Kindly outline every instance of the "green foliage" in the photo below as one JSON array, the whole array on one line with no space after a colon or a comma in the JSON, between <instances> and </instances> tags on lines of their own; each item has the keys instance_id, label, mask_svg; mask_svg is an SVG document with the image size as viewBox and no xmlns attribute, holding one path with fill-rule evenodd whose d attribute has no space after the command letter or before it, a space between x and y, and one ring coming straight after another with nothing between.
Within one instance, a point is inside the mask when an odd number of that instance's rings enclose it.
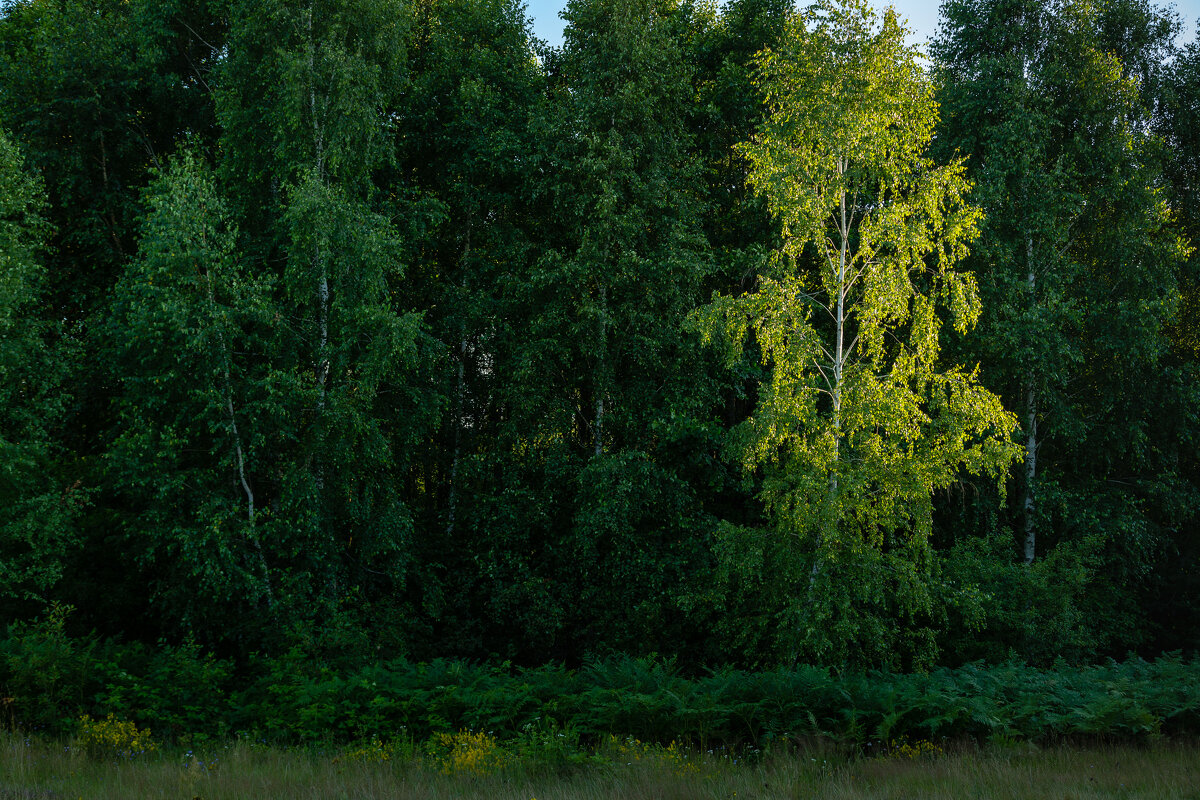
<instances>
[{"instance_id":1,"label":"green foliage","mask_svg":"<svg viewBox=\"0 0 1200 800\"><path fill-rule=\"evenodd\" d=\"M66 610L58 609L41 624L12 627L0 642L0 688L18 729L73 733L82 714L97 720L112 715L139 730L154 729L165 742L199 743L234 732L279 743L371 743L364 753L410 752L415 743L433 741L436 757L453 761L457 750L488 750L547 763L572 759L614 735L665 746L673 742L743 748L821 737L866 748L890 740L1007 739L1041 741L1066 736L1150 740L1162 736L1194 736L1200 729L1199 665L1175 655L1149 662L1137 659L1082 668L1062 664L1044 670L1012 661L989 666L982 662L920 674L881 672L835 674L826 668L802 667L751 672L729 669L687 676L669 661L610 657L574 671L553 665L532 669L449 661L420 664L396 660L337 670L316 663L296 650L275 659L260 657L241 671L191 645L150 648L65 635ZM456 738L465 730L489 739Z\"/></svg>"},{"instance_id":2,"label":"green foliage","mask_svg":"<svg viewBox=\"0 0 1200 800\"><path fill-rule=\"evenodd\" d=\"M1166 647L1189 646L1197 627L1197 605L1187 600L1196 589L1197 539L1187 533L1196 518L1196 487L1200 469L1200 449L1194 433L1200 414L1200 266L1200 176L1196 175L1200 159L1200 136L1192 123L1200 109L1200 37L1177 54L1159 85L1158 130L1164 141L1164 174L1170 206L1180 228L1193 249L1178 274L1179 297L1175 315L1164 331L1170 342L1170 356L1163 360L1170 364L1171 400L1165 419L1168 426L1160 447L1171 460L1172 469L1155 481L1162 490L1154 494L1154 504L1162 509L1170 537L1151 583L1147 617L1163 629Z\"/></svg>"},{"instance_id":3,"label":"green foliage","mask_svg":"<svg viewBox=\"0 0 1200 800\"><path fill-rule=\"evenodd\" d=\"M733 559L755 558L772 571L769 602L778 609L778 648L792 660L881 663L902 654L926 664L935 656L918 635L904 645L898 627L921 627L935 611L928 586L933 493L954 483L962 471L1000 478L1016 453L1008 440L1016 421L968 370L944 367L939 360L940 309L960 335L972 326L980 313L973 277L954 270L976 232L978 211L966 202L962 163L936 168L925 155L938 117L932 90L890 9L877 30L874 14L865 3L821 4L791 22L778 47L760 55L759 67L770 115L755 138L741 147L751 165L750 180L782 227L782 247L752 294L718 297L698 318L705 339L729 346L732 365L751 335L771 376L761 385L759 407L735 435L744 467L764 470L763 499L780 543L770 542L762 556L730 548Z\"/></svg>"},{"instance_id":4,"label":"green foliage","mask_svg":"<svg viewBox=\"0 0 1200 800\"><path fill-rule=\"evenodd\" d=\"M17 328L21 313L37 299L43 283L45 270L38 260L43 254L48 227L42 216L45 200L41 183L27 171L20 153L7 134L0 131L0 204L2 224L0 228L0 249L3 259L2 286L0 316L4 326L6 346L3 363L7 373L20 363L21 353L7 344L14 339L19 341Z\"/></svg>"},{"instance_id":5,"label":"green foliage","mask_svg":"<svg viewBox=\"0 0 1200 800\"><path fill-rule=\"evenodd\" d=\"M709 265L697 218L697 176L685 122L689 73L678 44L668 34L669 15L655 3L614 3L591 0L570 4L558 84L546 123L547 151L540 156L566 168L535 189L556 207L556 225L531 276L530 298L542 310L530 322L524 370L551 376L553 393L529 410L545 416L528 420L531 433L553 424L547 435L562 436L577 449L597 455L626 448L652 448L655 439L670 437L672 415L695 418L706 400L695 346L683 332L684 317L695 306L700 283Z\"/></svg>"},{"instance_id":6,"label":"green foliage","mask_svg":"<svg viewBox=\"0 0 1200 800\"><path fill-rule=\"evenodd\" d=\"M75 744L91 757L100 760L128 760L153 752L158 749L149 729L139 730L135 723L117 719L110 713L104 720L94 720L88 715L82 716L79 721L79 728L76 734Z\"/></svg>"},{"instance_id":7,"label":"green foliage","mask_svg":"<svg viewBox=\"0 0 1200 800\"><path fill-rule=\"evenodd\" d=\"M272 310L269 284L253 274L240 260L235 248L237 232L204 164L189 153L173 161L148 191L138 258L130 262L116 287L108 338L114 380L118 385L116 435L107 455L112 482L134 510L135 530L150 531L131 542L157 575L156 596L177 620L200 620L231 601L233 609L266 605L272 593L269 568L263 554L263 497L256 498L271 418L281 416L276 387L284 382L263 357Z\"/></svg>"},{"instance_id":8,"label":"green foliage","mask_svg":"<svg viewBox=\"0 0 1200 800\"><path fill-rule=\"evenodd\" d=\"M1021 605L1014 600L1009 624L1028 631L1024 644L1007 643L1032 658L1047 659L1038 642L1063 643L1064 651L1114 652L1120 646L1137 646L1147 627L1143 612L1155 569L1174 570L1163 556L1196 513L1195 479L1189 476L1188 429L1197 396L1171 353L1186 249L1163 186L1163 171L1177 175L1189 157L1167 151L1149 129L1163 59L1176 29L1173 15L1145 4L958 0L943 5L946 25L933 49L945 118L936 146L945 161L969 154L968 175L976 184L972 197L986 213L981 236L966 264L976 270L985 314L976 334L951 344L964 358L980 362L979 378L1021 416L1026 454L1021 472L1012 476L1008 503L999 498L980 535L1002 537L1005 526L1024 530L1024 560L1050 559L1045 571L1066 581L1067 592L1033 591L1045 578L1018 579L1031 594ZM961 518L945 521L958 537L973 526ZM1022 611L1035 601L1049 604L1042 611Z\"/></svg>"},{"instance_id":9,"label":"green foliage","mask_svg":"<svg viewBox=\"0 0 1200 800\"><path fill-rule=\"evenodd\" d=\"M276 376L267 391L276 413L264 424L257 488L258 507L271 512L271 526L264 532L260 572L280 574L264 598L278 616L296 629L323 628L322 620L341 620L363 592L389 608L403 588L411 561L412 514L403 492L410 455L438 408L421 384L422 315L404 306L403 287L405 245L383 197L405 192L404 187L375 186L374 179L392 163L391 145L401 87L405 84L410 9L400 2L235 3L229 58L223 63L216 107L222 124L222 176L244 216L249 250L263 259L259 269L273 276L271 342L256 367ZM285 636L272 643L286 647Z\"/></svg>"},{"instance_id":10,"label":"green foliage","mask_svg":"<svg viewBox=\"0 0 1200 800\"><path fill-rule=\"evenodd\" d=\"M1141 0L950 0L930 72L894 17L849 0L797 11L789 0L574 0L561 49L536 43L523 5L513 0L12 0L0 3L0 586L0 622L29 621L55 604L77 607L70 625L97 633L57 661L95 667L51 718L21 702L61 691L24 673L11 712L28 726L111 712L171 738L264 726L273 737L307 740L341 678L366 662L453 657L580 665L598 654L666 652L681 665L820 663L913 669L1019 655L1037 666L1196 646L1200 401L1196 340L1195 47L1175 49L1176 17ZM362 719L337 735L368 737L395 709L362 687L351 702ZM658 700L629 707L665 738L673 711ZM435 733L490 729L447 703ZM258 674L240 718L221 688ZM1026 461L1012 465L1012 411L1020 416ZM548 715L584 739L608 734ZM30 648L37 622L4 645ZM513 712L529 723L541 699ZM1011 543L1024 530L1026 566ZM165 691L172 675L193 694Z\"/></svg>"},{"instance_id":11,"label":"green foliage","mask_svg":"<svg viewBox=\"0 0 1200 800\"><path fill-rule=\"evenodd\" d=\"M1093 538L1066 543L1029 566L1011 558L1012 536L1005 530L988 537L964 538L942 554L942 579L962 601L951 607L948 621L940 640L948 661L955 663L980 659L998 663L1018 652L1031 663L1047 666L1060 658L1082 663L1093 661L1107 643L1103 637L1111 630L1112 620L1100 618L1089 605L1089 594L1094 590L1103 555L1104 543Z\"/></svg>"},{"instance_id":12,"label":"green foliage","mask_svg":"<svg viewBox=\"0 0 1200 800\"><path fill-rule=\"evenodd\" d=\"M456 222L439 236L439 273L451 276L435 306L451 363L449 432L444 433L442 487L438 510L455 568L480 573L476 602L486 610L481 634L450 625L444 637L480 636L487 651L528 661L559 653L576 659L599 643L643 653L657 646L664 626L682 643L697 625L680 612L675 587L704 573L708 519L697 484L714 476L713 367L681 324L695 304L709 260L700 230L699 181L687 123L689 77L672 7L651 3L582 2L571 5L565 48L547 58L541 85L548 96L528 105L526 122L508 122L501 130L502 155L513 158L509 136L526 136L521 180L458 154L449 158L480 190L471 198L438 185ZM456 134L476 152L494 152L497 145L462 135L456 126L437 135ZM452 96L451 121L468 99ZM489 59L481 75L493 81L495 62ZM580 559L602 561L573 572ZM621 569L620 594L610 576ZM459 552L462 535L474 546Z\"/></svg>"},{"instance_id":13,"label":"green foliage","mask_svg":"<svg viewBox=\"0 0 1200 800\"><path fill-rule=\"evenodd\" d=\"M0 510L0 607L12 608L12 601L44 601L61 576L68 551L78 542L75 520L86 503L87 492L58 465L62 447L55 437L55 427L63 418L68 398L64 397L62 384L71 348L55 345L56 326L39 315L39 307L46 297L46 240L50 231L44 216L46 207L42 184L29 172L18 149L0 129Z\"/></svg>"},{"instance_id":14,"label":"green foliage","mask_svg":"<svg viewBox=\"0 0 1200 800\"><path fill-rule=\"evenodd\" d=\"M875 672L837 676L824 669L804 668L758 672L727 670L689 679L662 662L626 659L597 662L578 672L552 668L522 671L441 661L421 666L393 661L341 676L332 674L306 680L242 720L270 726L263 731L286 741L300 740L389 738L401 735L420 741L439 733L451 736L458 730L487 731L501 741L523 741L545 726L593 744L612 734L629 735L646 742L686 741L703 745L756 746L803 737L827 737L864 746L870 741L1004 736L1033 740L1064 736L1110 736L1134 739L1183 734L1200 724L1200 697L1195 688L1196 665L1171 656L1151 663L1138 660L1083 669L1061 667L1044 671L1012 662L990 667L981 663L916 675Z\"/></svg>"},{"instance_id":15,"label":"green foliage","mask_svg":"<svg viewBox=\"0 0 1200 800\"><path fill-rule=\"evenodd\" d=\"M55 226L55 258L49 287L58 322L65 322L73 335L86 335L80 324L102 308L119 266L132 250L140 188L146 184L147 173L187 135L211 143L213 131L212 103L203 89L223 41L222 23L209 2L141 0L70 0L52 3L24 0L5 4L0 26L0 116L27 147L31 164L42 174L52 201L48 216Z\"/></svg>"},{"instance_id":16,"label":"green foliage","mask_svg":"<svg viewBox=\"0 0 1200 800\"><path fill-rule=\"evenodd\" d=\"M27 730L40 730L58 734L73 729L78 714L98 685L93 656L97 643L94 639L75 640L66 633L66 621L73 608L54 605L39 619L10 626L0 647L0 681L10 725Z\"/></svg>"},{"instance_id":17,"label":"green foliage","mask_svg":"<svg viewBox=\"0 0 1200 800\"><path fill-rule=\"evenodd\" d=\"M95 705L122 719L153 725L160 735L171 741L193 744L227 735L231 709L230 691L233 687L233 665L205 651L190 638L177 647L160 641L155 647L143 647L138 645L110 646L104 663L98 666L105 674L105 688L95 696Z\"/></svg>"},{"instance_id":18,"label":"green foliage","mask_svg":"<svg viewBox=\"0 0 1200 800\"><path fill-rule=\"evenodd\" d=\"M28 165L45 185L48 246L39 257L44 270L36 301L23 316L23 329L37 332L46 346L25 364L37 381L27 381L24 388L44 393L46 401L29 405L45 435L27 435L26 466L18 470L20 501L4 507L27 512L25 530L6 530L2 547L10 556L20 540L34 531L47 550L41 569L45 580L60 572L65 576L51 595L26 584L19 593L73 604L98 621L119 618L138 628L144 606L133 599L147 580L132 560L136 547L124 561L111 507L100 456L110 439L112 387L101 351L112 286L135 246L141 192L150 173L187 136L201 149L214 141L214 118L206 82L225 42L218 1L114 2L107 0L65 0L61 2L10 2L0 12L0 118L20 143ZM5 606L6 619L30 617L41 603L31 600ZM63 559L52 553L59 543L67 545Z\"/></svg>"},{"instance_id":19,"label":"green foliage","mask_svg":"<svg viewBox=\"0 0 1200 800\"><path fill-rule=\"evenodd\" d=\"M232 664L205 652L192 640L178 647L159 642L157 647L103 641L94 636L72 636L67 633L67 620L74 609L55 605L42 619L10 626L0 644L0 693L5 699L6 722L15 728L63 735L75 731L79 715L115 715L131 724L149 724L172 739L196 741L225 733L231 714L230 697Z\"/></svg>"}]
</instances>

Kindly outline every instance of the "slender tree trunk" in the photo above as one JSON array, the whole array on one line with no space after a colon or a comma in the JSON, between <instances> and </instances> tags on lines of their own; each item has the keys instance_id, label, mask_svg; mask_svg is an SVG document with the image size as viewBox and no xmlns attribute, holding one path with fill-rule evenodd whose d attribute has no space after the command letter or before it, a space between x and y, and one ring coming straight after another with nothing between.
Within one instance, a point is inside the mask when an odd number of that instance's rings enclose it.
<instances>
[{"instance_id":1,"label":"slender tree trunk","mask_svg":"<svg viewBox=\"0 0 1200 800\"><path fill-rule=\"evenodd\" d=\"M835 496L837 491L837 469L839 465L841 426L840 414L842 401L843 378L846 355L844 348L845 332L846 271L848 254L849 232L847 228L846 197L844 189L841 194L840 206L839 232L841 237L838 261L837 292L837 302L835 318L836 333L835 358L833 369L834 377L832 391L834 441L833 468L831 475L831 497ZM847 166L844 158L839 163L839 172L844 173Z\"/></svg>"},{"instance_id":2,"label":"slender tree trunk","mask_svg":"<svg viewBox=\"0 0 1200 800\"><path fill-rule=\"evenodd\" d=\"M464 365L468 344L468 340L464 338L460 341L459 356L457 370L457 381L454 422L454 444L449 485L447 524L446 531L447 537L452 536L455 529L457 496L456 487L461 451L461 433L463 409L464 377Z\"/></svg>"},{"instance_id":3,"label":"slender tree trunk","mask_svg":"<svg viewBox=\"0 0 1200 800\"><path fill-rule=\"evenodd\" d=\"M248 524L250 528L250 540L255 552L269 607L274 605L274 595L271 583L269 570L256 528L256 505L254 492L247 473L242 442L238 428L232 390L230 354L216 310L214 283L210 269L206 271L210 319L216 328L223 373L223 391L226 411L234 446L236 467L240 483L246 498Z\"/></svg>"},{"instance_id":4,"label":"slender tree trunk","mask_svg":"<svg viewBox=\"0 0 1200 800\"><path fill-rule=\"evenodd\" d=\"M1036 552L1036 535L1035 520L1036 510L1035 493L1037 444L1037 416L1036 369L1033 360L1027 365L1026 380L1026 415L1025 482L1023 503L1024 519L1024 561L1028 565L1033 562ZM1032 230L1029 221L1030 200L1028 183L1029 178L1027 173L1023 179L1023 189L1026 218L1025 244L1026 254L1028 303L1031 313L1036 310L1036 288L1035 251ZM1023 50L1021 55L1023 87L1028 91L1030 80L1030 63L1029 54ZM1025 19L1026 26L1031 20Z\"/></svg>"},{"instance_id":5,"label":"slender tree trunk","mask_svg":"<svg viewBox=\"0 0 1200 800\"><path fill-rule=\"evenodd\" d=\"M464 368L468 344L464 323L462 327L458 361L454 424L454 445L451 468L448 501L447 537L452 536L455 527L457 494L456 486L461 449L461 435L464 401L465 381ZM466 263L471 249L471 220L468 216L464 248L460 260L460 274L465 275ZM465 277L462 284L465 291Z\"/></svg>"},{"instance_id":6,"label":"slender tree trunk","mask_svg":"<svg viewBox=\"0 0 1200 800\"><path fill-rule=\"evenodd\" d=\"M324 426L324 417L331 366L329 351L329 327L331 288L326 254L322 247L322 230L314 231L311 275L316 276L318 307L318 338L315 356L315 377L317 385L317 424L319 432ZM324 138L318 98L315 59L316 42L314 32L315 2L309 1L306 11L308 97L313 139L314 177L323 192L326 185ZM319 437L314 453L310 451L317 498L318 514L324 517L325 490L322 457L323 437ZM326 565L327 572L326 587L330 601L336 603L340 594L339 577L335 559L329 559Z\"/></svg>"},{"instance_id":7,"label":"slender tree trunk","mask_svg":"<svg viewBox=\"0 0 1200 800\"><path fill-rule=\"evenodd\" d=\"M320 271L318 283L319 313L319 338L318 342L316 378L318 387L318 409L324 410L326 399L326 385L330 366L328 356L328 310L330 294L328 277L324 270L324 264L319 244L314 247L314 264Z\"/></svg>"},{"instance_id":8,"label":"slender tree trunk","mask_svg":"<svg viewBox=\"0 0 1200 800\"><path fill-rule=\"evenodd\" d=\"M603 431L605 380L607 333L607 289L604 285L600 287L600 322L599 363L595 374L596 410L594 433L594 456L600 456L603 451Z\"/></svg>"},{"instance_id":9,"label":"slender tree trunk","mask_svg":"<svg viewBox=\"0 0 1200 800\"><path fill-rule=\"evenodd\" d=\"M316 374L318 393L318 408L323 410L326 402L326 385L330 366L328 356L328 341L330 289L325 260L318 234L314 239L312 260L313 274L318 276L318 340ZM313 5L310 1L307 11L306 20L308 39L307 54L309 103L312 127L316 178L323 187L325 176L323 136L318 113L315 68L315 41L313 37Z\"/></svg>"},{"instance_id":10,"label":"slender tree trunk","mask_svg":"<svg viewBox=\"0 0 1200 800\"><path fill-rule=\"evenodd\" d=\"M823 524L824 530L818 533L816 552L809 580L809 604L813 601L816 581L821 569L820 548L824 540L832 539L836 533L839 480L841 424L841 413L844 367L847 355L845 351L845 328L846 275L848 263L849 236L845 193L843 190L840 201L840 212L837 222L840 239L835 287L837 295L834 313L835 329L835 349L832 370L833 377L831 389L832 403L833 452L828 486L827 507ZM843 174L847 166L846 159L839 159L838 170Z\"/></svg>"},{"instance_id":11,"label":"slender tree trunk","mask_svg":"<svg viewBox=\"0 0 1200 800\"><path fill-rule=\"evenodd\" d=\"M1024 508L1024 559L1026 564L1031 564L1035 558L1036 548L1036 534L1035 519L1036 515L1035 486L1037 471L1037 398L1034 366L1029 364L1026 376L1026 428ZM1036 306L1036 276L1034 268L1034 251L1032 235L1027 233L1026 238L1026 251L1028 271L1027 278L1027 287L1031 312Z\"/></svg>"},{"instance_id":12,"label":"slender tree trunk","mask_svg":"<svg viewBox=\"0 0 1200 800\"><path fill-rule=\"evenodd\" d=\"M600 456L603 450L602 427L603 423L604 405L602 394L597 399L594 452L594 456Z\"/></svg>"},{"instance_id":13,"label":"slender tree trunk","mask_svg":"<svg viewBox=\"0 0 1200 800\"><path fill-rule=\"evenodd\" d=\"M1026 564L1031 564L1035 557L1036 534L1035 519L1036 510L1035 491L1037 451L1037 436L1036 395L1030 374L1027 392L1025 473L1024 514L1024 558Z\"/></svg>"}]
</instances>

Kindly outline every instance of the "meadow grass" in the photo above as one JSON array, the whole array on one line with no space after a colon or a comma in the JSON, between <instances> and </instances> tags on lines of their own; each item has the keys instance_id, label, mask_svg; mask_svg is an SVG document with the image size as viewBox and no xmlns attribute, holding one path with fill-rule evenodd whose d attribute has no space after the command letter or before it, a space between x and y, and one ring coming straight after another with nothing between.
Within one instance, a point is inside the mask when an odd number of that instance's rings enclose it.
<instances>
[{"instance_id":1,"label":"meadow grass","mask_svg":"<svg viewBox=\"0 0 1200 800\"><path fill-rule=\"evenodd\" d=\"M1200 799L1200 742L1162 742L1149 747L1008 745L983 747L894 747L888 756L863 757L818 744L766 756L756 763L737 763L728 755L614 740L581 764L556 764L521 758L492 762L482 769L412 748L398 748L379 758L362 757L363 749L281 749L242 741L190 751L168 748L135 756L100 757L81 748L8 734L0 738L0 800L133 800L141 798L280 800L408 800L770 800L774 798L828 798L832 800L978 798L1081 800L1140 798L1151 800Z\"/></svg>"}]
</instances>

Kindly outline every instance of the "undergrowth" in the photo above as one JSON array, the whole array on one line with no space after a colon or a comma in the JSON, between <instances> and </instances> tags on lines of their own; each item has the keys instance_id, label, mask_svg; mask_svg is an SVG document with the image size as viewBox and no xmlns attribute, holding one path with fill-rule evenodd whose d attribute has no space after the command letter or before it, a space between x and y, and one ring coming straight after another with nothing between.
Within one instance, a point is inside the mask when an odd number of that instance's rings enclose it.
<instances>
[{"instance_id":1,"label":"undergrowth","mask_svg":"<svg viewBox=\"0 0 1200 800\"><path fill-rule=\"evenodd\" d=\"M218 659L193 645L148 647L64 636L60 617L40 623L11 626L0 642L0 702L8 728L62 737L78 733L81 717L153 731L156 741L193 747L237 737L274 744L358 744L365 755L385 756L384 742L438 742L445 759L473 759L486 770L492 759L483 740L469 747L454 737L484 733L499 742L519 743L524 759L559 761L596 748L614 735L661 746L684 742L702 750L725 747L748 753L785 743L823 740L867 752L891 742L1096 740L1142 742L1200 734L1200 663L1174 656L1042 669L1018 663L974 664L922 674L871 672L843 675L827 668L801 667L753 672L726 668L688 677L668 661L614 657L573 669L554 664L533 668L443 660L420 664L397 659L339 671L293 652L240 665Z\"/></svg>"}]
</instances>

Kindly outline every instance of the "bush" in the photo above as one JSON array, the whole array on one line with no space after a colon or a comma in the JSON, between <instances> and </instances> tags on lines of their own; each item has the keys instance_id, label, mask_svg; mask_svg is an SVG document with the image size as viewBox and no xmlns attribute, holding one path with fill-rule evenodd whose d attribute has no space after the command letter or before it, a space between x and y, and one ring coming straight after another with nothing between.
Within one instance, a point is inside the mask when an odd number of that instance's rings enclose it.
<instances>
[{"instance_id":1,"label":"bush","mask_svg":"<svg viewBox=\"0 0 1200 800\"><path fill-rule=\"evenodd\" d=\"M104 720L94 720L88 715L81 716L75 744L91 757L102 760L127 760L156 751L158 746L151 736L150 729L139 730L135 723L116 719L113 714L109 714Z\"/></svg>"},{"instance_id":2,"label":"bush","mask_svg":"<svg viewBox=\"0 0 1200 800\"><path fill-rule=\"evenodd\" d=\"M107 663L106 687L97 697L97 707L125 718L152 725L173 740L195 740L222 736L228 734L229 706L233 668L231 663L216 659L212 654L203 652L197 643L190 638L177 647L160 641L158 647L152 650L137 644L116 648L116 658Z\"/></svg>"},{"instance_id":3,"label":"bush","mask_svg":"<svg viewBox=\"0 0 1200 800\"><path fill-rule=\"evenodd\" d=\"M9 625L6 637L0 641L0 694L3 698L10 727L61 735L74 731L79 714L87 708L89 698L102 686L97 681L95 657L98 641L94 638L73 639L66 634L65 626L72 607L55 604L43 618Z\"/></svg>"}]
</instances>

